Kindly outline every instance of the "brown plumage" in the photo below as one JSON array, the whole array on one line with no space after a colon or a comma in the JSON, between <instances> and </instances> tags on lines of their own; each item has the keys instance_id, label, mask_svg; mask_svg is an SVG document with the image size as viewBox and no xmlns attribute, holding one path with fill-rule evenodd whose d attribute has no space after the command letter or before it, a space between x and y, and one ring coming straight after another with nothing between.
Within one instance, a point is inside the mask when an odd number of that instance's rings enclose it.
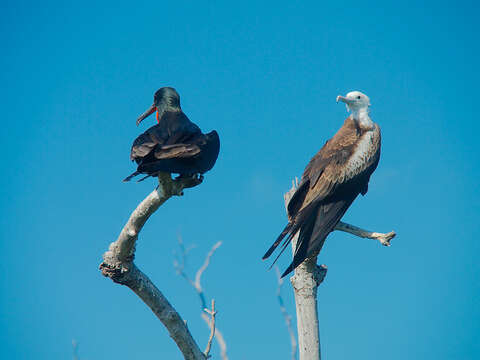
<instances>
[{"instance_id":1,"label":"brown plumage","mask_svg":"<svg viewBox=\"0 0 480 360\"><path fill-rule=\"evenodd\" d=\"M368 190L368 183L371 175L376 168L380 157L380 145L381 139L379 126L373 123L368 116L368 112L357 114L354 102L346 104L352 108L353 115L347 118L333 138L329 140L311 160L305 169L299 185L287 207L289 220L285 228L263 258L268 258L285 237L280 255L296 233L300 231L292 263L283 273L282 277L288 274L307 258L316 255L321 249L328 234L333 230L348 208L359 194L365 195ZM358 92L352 92L340 101L349 100L349 95L357 97L357 93L365 97L365 110L369 104L368 97Z\"/></svg>"}]
</instances>

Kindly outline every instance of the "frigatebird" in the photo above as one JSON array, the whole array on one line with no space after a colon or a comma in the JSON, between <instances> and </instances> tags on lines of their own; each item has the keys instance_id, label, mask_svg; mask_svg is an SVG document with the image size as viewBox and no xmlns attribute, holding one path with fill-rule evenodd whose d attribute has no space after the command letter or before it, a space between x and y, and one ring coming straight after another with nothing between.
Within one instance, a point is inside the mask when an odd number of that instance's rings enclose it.
<instances>
[{"instance_id":1,"label":"frigatebird","mask_svg":"<svg viewBox=\"0 0 480 360\"><path fill-rule=\"evenodd\" d=\"M378 165L380 154L381 136L379 126L370 119L369 114L370 99L366 95L358 91L351 91L344 97L338 95L337 100L345 103L347 108L351 113L337 133L329 140L310 161L305 169L300 182L287 207L289 222L262 259L267 259L283 240L282 248L274 264L298 231L299 233L293 259L291 263L282 275L282 278L292 271L307 258L317 255L320 251L329 233L333 231L336 225L359 194L365 195L368 190L368 185L370 177Z\"/></svg>"},{"instance_id":2,"label":"frigatebird","mask_svg":"<svg viewBox=\"0 0 480 360\"><path fill-rule=\"evenodd\" d=\"M122 181L128 181L140 174L147 174L139 182L150 176L157 176L160 172L175 173L182 177L197 177L201 182L204 173L212 169L218 157L220 145L219 136L215 130L204 135L198 126L190 121L183 112L180 105L180 96L174 88L168 87L163 87L155 92L153 105L143 113L137 120L137 126L147 117L156 111L157 124L151 127L136 138L132 145L130 159L138 164L137 170Z\"/></svg>"}]
</instances>

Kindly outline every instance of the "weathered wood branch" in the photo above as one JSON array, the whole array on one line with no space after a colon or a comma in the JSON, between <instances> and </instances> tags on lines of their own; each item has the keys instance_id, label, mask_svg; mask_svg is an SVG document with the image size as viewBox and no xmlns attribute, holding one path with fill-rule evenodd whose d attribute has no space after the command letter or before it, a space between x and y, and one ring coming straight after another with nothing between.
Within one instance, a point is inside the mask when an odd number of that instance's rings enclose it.
<instances>
[{"instance_id":1,"label":"weathered wood branch","mask_svg":"<svg viewBox=\"0 0 480 360\"><path fill-rule=\"evenodd\" d=\"M158 176L159 186L142 201L133 212L115 242L111 243L108 250L103 254L103 261L100 265L100 269L103 275L110 278L115 282L127 286L148 305L157 317L164 324L186 360L206 360L205 356L196 343L182 318L161 292L153 283L133 262L135 251L135 246L139 233L147 220L169 197L183 195L183 189L195 186L201 183L201 178L194 177L172 180L170 174L162 173Z\"/></svg>"},{"instance_id":2,"label":"weathered wood branch","mask_svg":"<svg viewBox=\"0 0 480 360\"><path fill-rule=\"evenodd\" d=\"M299 360L313 360L320 359L320 343L318 317L317 302L317 288L325 277L327 270L325 265L317 266L317 255L307 259L295 269L294 274L290 280L294 289L295 302L296 306ZM284 194L285 206L287 209L288 204L296 189L298 183L294 182L290 190ZM297 240L298 242L298 232L292 239L292 250L295 251Z\"/></svg>"},{"instance_id":3,"label":"weathered wood branch","mask_svg":"<svg viewBox=\"0 0 480 360\"><path fill-rule=\"evenodd\" d=\"M208 313L211 317L210 324L210 330L211 330L209 338L207 343L206 350L204 351L205 357L208 359L210 357L209 352L210 354L211 347L215 333L215 321L217 312L215 310L215 301L216 300L212 299L211 310L205 308L204 311Z\"/></svg>"},{"instance_id":4,"label":"weathered wood branch","mask_svg":"<svg viewBox=\"0 0 480 360\"><path fill-rule=\"evenodd\" d=\"M389 246L391 245L390 241L396 236L395 230L388 233L371 232L350 224L340 221L334 229L337 230L350 233L354 235L359 237L372 239L377 240L384 246Z\"/></svg>"},{"instance_id":5,"label":"weathered wood branch","mask_svg":"<svg viewBox=\"0 0 480 360\"><path fill-rule=\"evenodd\" d=\"M179 244L181 252L180 256L174 262L174 266L178 274L184 278L195 290L199 296L202 310L207 306L204 292L201 283L201 277L210 264L211 258L216 250L221 246L222 242L218 241L209 251L201 267L197 271L195 277L195 281L191 280L189 276L186 274L185 269L187 254L190 248L185 248L185 247L181 238L179 238ZM203 310L201 313L201 317L210 329L212 331L214 325L215 327L214 335L220 350L220 357L224 360L228 360L227 351L227 345L222 333L213 323L211 318L208 317L206 313Z\"/></svg>"},{"instance_id":6,"label":"weathered wood branch","mask_svg":"<svg viewBox=\"0 0 480 360\"><path fill-rule=\"evenodd\" d=\"M286 308L284 304L283 298L281 294L281 290L283 283L283 278L281 278L281 274L279 268L275 264L275 270L277 277L278 282L277 291L277 297L280 307L281 312L284 318L290 338L291 346L291 360L297 360L297 342L296 335L293 328L292 323L292 317L288 313Z\"/></svg>"}]
</instances>

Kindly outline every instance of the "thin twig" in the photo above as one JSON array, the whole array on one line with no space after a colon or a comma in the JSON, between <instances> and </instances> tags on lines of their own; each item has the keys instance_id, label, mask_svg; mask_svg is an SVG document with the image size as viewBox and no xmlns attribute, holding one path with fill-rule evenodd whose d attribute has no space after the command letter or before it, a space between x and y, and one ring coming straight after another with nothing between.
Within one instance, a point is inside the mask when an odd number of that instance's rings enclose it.
<instances>
[{"instance_id":1,"label":"thin twig","mask_svg":"<svg viewBox=\"0 0 480 360\"><path fill-rule=\"evenodd\" d=\"M291 344L291 356L292 360L296 360L297 356L296 357L297 351L297 342L295 333L292 326L292 317L288 313L285 306L281 293L281 289L283 284L283 279L281 278L281 274L279 268L275 264L275 270L277 277L278 282L277 293L277 297L283 317L284 317L288 332L289 332Z\"/></svg>"},{"instance_id":2,"label":"thin twig","mask_svg":"<svg viewBox=\"0 0 480 360\"><path fill-rule=\"evenodd\" d=\"M202 307L206 308L205 304L205 300L203 296L203 290L201 286L201 277L204 272L210 264L210 260L214 252L222 245L222 241L218 241L211 249L207 255L203 264L198 270L195 276L195 281L193 285L199 294L202 294L201 299L202 297Z\"/></svg>"},{"instance_id":3,"label":"thin twig","mask_svg":"<svg viewBox=\"0 0 480 360\"><path fill-rule=\"evenodd\" d=\"M210 329L211 331L211 324L210 319L203 310L206 306L206 302L204 292L201 286L201 277L207 268L214 253L221 245L222 241L216 242L207 255L203 264L196 273L196 281L192 281L185 271L187 257L187 253L191 247L186 249L181 238L179 236L179 243L181 252L180 256L176 255L177 259L174 260L174 267L179 275L183 277L195 290L199 296L201 303L201 317ZM227 351L227 345L223 335L217 327L216 327L214 335L220 350L220 355L223 360L228 360Z\"/></svg>"},{"instance_id":4,"label":"thin twig","mask_svg":"<svg viewBox=\"0 0 480 360\"><path fill-rule=\"evenodd\" d=\"M73 360L79 360L78 351L78 342L74 339L72 340L73 356Z\"/></svg>"},{"instance_id":5,"label":"thin twig","mask_svg":"<svg viewBox=\"0 0 480 360\"><path fill-rule=\"evenodd\" d=\"M215 301L216 300L212 299L211 310L210 310L206 308L203 310L206 312L211 316L210 327L211 330L209 340L208 340L206 348L204 352L206 358L208 359L211 356L209 355L214 335L215 335L215 320L216 316L215 305Z\"/></svg>"}]
</instances>

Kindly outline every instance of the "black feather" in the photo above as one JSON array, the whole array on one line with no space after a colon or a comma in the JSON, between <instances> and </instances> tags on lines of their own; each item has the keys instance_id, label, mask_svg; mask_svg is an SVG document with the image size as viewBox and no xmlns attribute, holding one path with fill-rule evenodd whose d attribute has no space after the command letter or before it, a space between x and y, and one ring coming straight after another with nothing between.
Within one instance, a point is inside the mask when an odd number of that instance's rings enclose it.
<instances>
[{"instance_id":1,"label":"black feather","mask_svg":"<svg viewBox=\"0 0 480 360\"><path fill-rule=\"evenodd\" d=\"M138 167L135 176L141 173L151 176L159 172L176 173L182 175L202 174L210 170L214 165L219 154L220 142L217 132L213 131L207 134L203 134L198 126L189 120L180 107L180 97L174 88L163 87L156 92L154 98L154 108L149 109L147 116L156 108L160 115L159 123L138 136L133 143L130 158L138 163ZM125 181L131 180L128 176Z\"/></svg>"},{"instance_id":2,"label":"black feather","mask_svg":"<svg viewBox=\"0 0 480 360\"><path fill-rule=\"evenodd\" d=\"M127 182L129 181L134 177L140 174L140 172L136 171L135 171L124 179L123 182Z\"/></svg>"}]
</instances>

